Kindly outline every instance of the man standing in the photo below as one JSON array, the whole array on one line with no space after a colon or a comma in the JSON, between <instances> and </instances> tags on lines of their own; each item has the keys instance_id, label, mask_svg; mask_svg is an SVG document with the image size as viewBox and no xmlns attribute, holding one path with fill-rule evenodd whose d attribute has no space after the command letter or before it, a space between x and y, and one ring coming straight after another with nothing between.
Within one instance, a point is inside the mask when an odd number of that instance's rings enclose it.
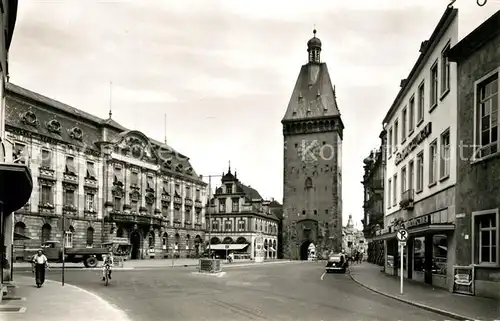
<instances>
[{"instance_id":1,"label":"man standing","mask_svg":"<svg viewBox=\"0 0 500 321\"><path fill-rule=\"evenodd\" d=\"M33 264L35 275L37 287L40 288L43 284L45 280L45 269L48 268L48 262L47 257L43 254L41 250L38 250L37 254L33 257Z\"/></svg>"}]
</instances>

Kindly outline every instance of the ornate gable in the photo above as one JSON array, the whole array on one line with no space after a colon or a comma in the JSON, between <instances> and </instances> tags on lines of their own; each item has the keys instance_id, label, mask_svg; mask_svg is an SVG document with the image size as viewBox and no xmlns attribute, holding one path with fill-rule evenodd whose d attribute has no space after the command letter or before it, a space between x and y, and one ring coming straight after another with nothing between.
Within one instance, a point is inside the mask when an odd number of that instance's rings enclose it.
<instances>
[{"instance_id":1,"label":"ornate gable","mask_svg":"<svg viewBox=\"0 0 500 321\"><path fill-rule=\"evenodd\" d=\"M140 159L145 160L156 160L156 154L153 149L151 143L147 137L143 134L137 131L128 131L118 136L115 142L115 151L131 157Z\"/></svg>"}]
</instances>

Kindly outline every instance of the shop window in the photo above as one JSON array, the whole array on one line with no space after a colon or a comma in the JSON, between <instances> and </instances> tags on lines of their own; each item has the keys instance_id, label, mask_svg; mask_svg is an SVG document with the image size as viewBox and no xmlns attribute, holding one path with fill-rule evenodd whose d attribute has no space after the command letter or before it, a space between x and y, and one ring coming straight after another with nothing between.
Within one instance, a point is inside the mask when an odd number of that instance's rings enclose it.
<instances>
[{"instance_id":1,"label":"shop window","mask_svg":"<svg viewBox=\"0 0 500 321\"><path fill-rule=\"evenodd\" d=\"M413 270L416 272L424 272L425 266L425 237L419 237L414 239L413 246L413 261L414 259L413 266Z\"/></svg>"},{"instance_id":2,"label":"shop window","mask_svg":"<svg viewBox=\"0 0 500 321\"><path fill-rule=\"evenodd\" d=\"M433 235L433 259L432 274L445 275L447 274L447 253L448 243L446 235Z\"/></svg>"}]
</instances>

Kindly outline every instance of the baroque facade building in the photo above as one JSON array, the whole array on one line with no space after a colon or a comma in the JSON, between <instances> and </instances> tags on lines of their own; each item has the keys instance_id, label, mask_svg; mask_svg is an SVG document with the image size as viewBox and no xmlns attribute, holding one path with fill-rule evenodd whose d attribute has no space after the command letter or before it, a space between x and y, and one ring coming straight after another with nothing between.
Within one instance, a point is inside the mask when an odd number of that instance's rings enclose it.
<instances>
[{"instance_id":1,"label":"baroque facade building","mask_svg":"<svg viewBox=\"0 0 500 321\"><path fill-rule=\"evenodd\" d=\"M457 145L457 101L456 66L450 63L447 57L447 51L458 42L458 10L448 6L430 37L421 44L419 56L408 77L401 81L401 88L384 120L384 128L387 132L386 164L384 227L374 239L385 240L385 272L392 275L399 275L403 273L404 277L443 288L451 288L453 284L453 269L457 236L455 232L455 203L456 159L453 148ZM404 226L410 235L402 254L396 238L396 231ZM399 261L403 259L403 271L399 269Z\"/></svg>"},{"instance_id":2,"label":"baroque facade building","mask_svg":"<svg viewBox=\"0 0 500 321\"><path fill-rule=\"evenodd\" d=\"M363 255L366 260L366 255L368 248L368 246L362 230L358 230L354 225L353 219L351 214L349 217L347 225L343 227L343 237L342 252L352 257L357 253L359 253Z\"/></svg>"},{"instance_id":3,"label":"baroque facade building","mask_svg":"<svg viewBox=\"0 0 500 321\"><path fill-rule=\"evenodd\" d=\"M499 213L500 203L500 157L500 140L498 136L500 89L500 11L497 12L452 48L449 53L450 60L457 63L458 73L458 124L457 129L459 145L456 154L458 161L457 165L456 226L457 242L461 245L456 247L456 265L469 268L469 272L474 278L468 280L474 282L474 295L500 299L500 217ZM470 267L474 267L474 273L471 273Z\"/></svg>"},{"instance_id":4,"label":"baroque facade building","mask_svg":"<svg viewBox=\"0 0 500 321\"><path fill-rule=\"evenodd\" d=\"M263 239L264 259L277 259L278 246L278 229L279 219L276 214L280 207L279 203L272 201L267 201L262 198L258 191L249 186L244 185L238 180L236 172L233 174L230 167L227 173L222 173L221 186L217 188L210 204L206 217L210 230L210 249L220 256L232 252L240 258L256 258L256 239L261 235Z\"/></svg>"},{"instance_id":5,"label":"baroque facade building","mask_svg":"<svg viewBox=\"0 0 500 321\"><path fill-rule=\"evenodd\" d=\"M206 185L190 165L189 158L164 144L149 138L139 131L127 129L111 119L102 119L62 103L10 83L7 87L6 128L7 136L14 143L13 156L17 163L27 164L32 170L34 187L30 201L21 209L15 212L15 232L30 239L16 241L16 248L35 247L48 240L64 240L67 247L98 247L102 243L114 241L128 242L132 245L131 258L162 258L168 255L188 256L197 254L204 239L204 205L206 201Z\"/></svg>"},{"instance_id":6,"label":"baroque facade building","mask_svg":"<svg viewBox=\"0 0 500 321\"><path fill-rule=\"evenodd\" d=\"M372 151L368 157L364 159L364 172L363 179L364 201L363 205L364 213L364 217L362 221L363 225L363 233L368 243L367 256L367 262L383 265L384 259L384 245L383 241L373 241L372 239L384 226L384 190L385 168L385 144L386 132L382 131L379 137L381 138L381 147L374 151Z\"/></svg>"},{"instance_id":7,"label":"baroque facade building","mask_svg":"<svg viewBox=\"0 0 500 321\"><path fill-rule=\"evenodd\" d=\"M284 141L284 164L283 207L284 215L283 226L285 258L307 260L309 246L313 244L318 255L324 255L331 251L340 252L342 244L342 143L344 127L336 100L336 94L332 84L326 63L321 62L320 55L323 46L314 29L314 37L307 42L308 63L302 66L282 122Z\"/></svg>"}]
</instances>

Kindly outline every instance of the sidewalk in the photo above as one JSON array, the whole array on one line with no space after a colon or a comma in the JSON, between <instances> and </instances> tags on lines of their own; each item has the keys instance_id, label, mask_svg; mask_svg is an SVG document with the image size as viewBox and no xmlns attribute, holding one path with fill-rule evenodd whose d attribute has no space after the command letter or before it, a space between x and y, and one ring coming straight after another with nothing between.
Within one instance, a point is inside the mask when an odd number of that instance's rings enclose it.
<instances>
[{"instance_id":1,"label":"sidewalk","mask_svg":"<svg viewBox=\"0 0 500 321\"><path fill-rule=\"evenodd\" d=\"M0 319L12 321L22 320L75 321L85 321L90 320L101 321L120 320L128 321L129 319L127 315L96 295L80 288L67 284L63 286L58 282L46 280L42 288L36 288L33 278L16 276L16 280L17 288L10 288L7 298L12 298L3 301L0 305ZM14 311L14 307L21 307L21 312L3 312L10 309Z\"/></svg>"},{"instance_id":2,"label":"sidewalk","mask_svg":"<svg viewBox=\"0 0 500 321\"><path fill-rule=\"evenodd\" d=\"M152 259L148 260L131 260L125 261L123 267L113 267L117 270L148 269L175 267L181 267L196 266L200 263L198 259ZM252 260L236 260L232 263L228 264L225 260L221 260L224 267L237 266L244 266L256 264L273 264L291 262L288 260L276 260L265 261L262 263L256 263ZM85 268L82 263L65 263L65 268L70 269L78 269L93 270L90 268ZM31 269L31 263L22 262L24 263L14 263L14 269L23 270ZM50 265L51 269L58 269L62 268L62 263L51 263ZM93 269L101 269L99 267Z\"/></svg>"},{"instance_id":3,"label":"sidewalk","mask_svg":"<svg viewBox=\"0 0 500 321\"><path fill-rule=\"evenodd\" d=\"M382 267L366 262L360 265L355 264L350 266L350 275L353 280L359 284L373 291L388 297L431 311L459 320L500 320L500 302L496 300L486 298L456 294L437 288L410 280L404 279L404 295L400 294L400 278L387 275L381 272Z\"/></svg>"}]
</instances>

